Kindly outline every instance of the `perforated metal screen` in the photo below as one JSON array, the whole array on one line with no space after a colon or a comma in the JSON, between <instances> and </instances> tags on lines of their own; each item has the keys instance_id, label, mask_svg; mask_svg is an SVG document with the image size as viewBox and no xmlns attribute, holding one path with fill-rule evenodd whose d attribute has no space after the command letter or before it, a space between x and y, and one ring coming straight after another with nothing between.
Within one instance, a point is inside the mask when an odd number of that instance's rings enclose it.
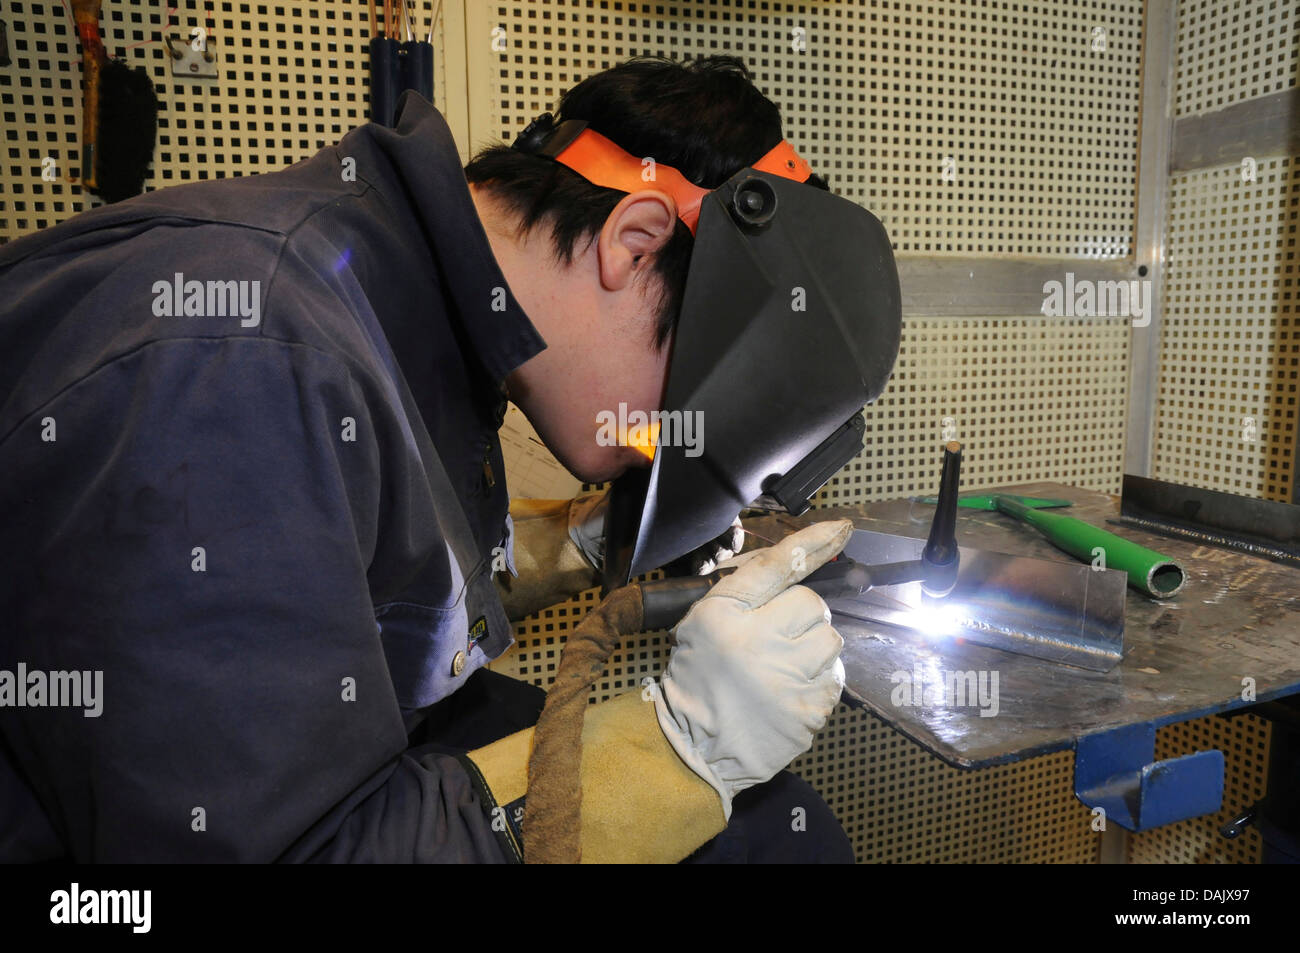
<instances>
[{"instance_id":1,"label":"perforated metal screen","mask_svg":"<svg viewBox=\"0 0 1300 953\"><path fill-rule=\"evenodd\" d=\"M829 174L833 189L867 206L881 219L902 254L1122 257L1132 253L1143 6L1141 0L1100 0L1029 4L1017 1L888 3L605 2L549 0L470 5L471 84L485 84L471 119L475 142L508 141L532 118L553 107L560 93L590 74L635 54L662 53L679 58L730 52L745 57L761 89L781 107L787 136L816 169Z\"/></svg>"},{"instance_id":2,"label":"perforated metal screen","mask_svg":"<svg viewBox=\"0 0 1300 953\"><path fill-rule=\"evenodd\" d=\"M188 181L273 171L309 156L367 119L366 46L371 32L365 0L287 0L273 4L233 2L229 0L176 0L172 3L104 3L101 26L107 52L148 70L160 99L159 130L149 189ZM9 27L12 66L0 70L0 182L0 241L58 222L98 202L80 190L81 54L69 13L60 2L8 2L0 14ZM174 77L160 36L161 30L185 42L196 25L208 28L220 75L216 80ZM445 103L444 57L435 55L435 87L439 106ZM54 158L59 181L42 181L42 162ZM442 26L435 32L435 51L442 50Z\"/></svg>"},{"instance_id":3,"label":"perforated metal screen","mask_svg":"<svg viewBox=\"0 0 1300 953\"><path fill-rule=\"evenodd\" d=\"M1154 473L1158 478L1245 495L1280 500L1289 500L1296 440L1300 350L1297 304L1300 280L1295 243L1300 221L1300 174L1296 157L1255 157L1256 181L1246 182L1239 163L1173 175L1170 183L1165 322L1162 339Z\"/></svg>"},{"instance_id":4,"label":"perforated metal screen","mask_svg":"<svg viewBox=\"0 0 1300 953\"><path fill-rule=\"evenodd\" d=\"M893 376L882 397L865 411L867 426L865 451L835 476L815 499L815 505L834 505L935 493L941 442L951 438L964 444L963 485L971 488L1048 480L1117 493L1122 471L1122 433L1126 411L1129 326L1125 319L1057 319L1034 316L1021 318L905 319L903 338Z\"/></svg>"},{"instance_id":5,"label":"perforated metal screen","mask_svg":"<svg viewBox=\"0 0 1300 953\"><path fill-rule=\"evenodd\" d=\"M1220 833L1221 827L1258 802L1265 795L1270 731L1269 722L1252 715L1229 717L1212 716L1162 728L1157 732L1155 756L1161 760L1216 748L1224 753L1225 777L1223 806L1219 812L1131 836L1128 841L1128 863L1258 863L1262 845L1259 831L1252 825L1234 840L1225 839Z\"/></svg>"},{"instance_id":6,"label":"perforated metal screen","mask_svg":"<svg viewBox=\"0 0 1300 953\"><path fill-rule=\"evenodd\" d=\"M1096 861L1100 835L1092 830L1090 812L1072 795L1073 757L1069 751L970 773L945 764L871 714L841 707L810 751L791 767L814 784L854 842L860 862L917 863L1084 863Z\"/></svg>"},{"instance_id":7,"label":"perforated metal screen","mask_svg":"<svg viewBox=\"0 0 1300 953\"><path fill-rule=\"evenodd\" d=\"M1153 475L1159 478L1248 496L1279 500L1290 499L1297 434L1297 391L1300 362L1296 238L1300 228L1300 156L1244 152L1229 163L1172 174L1168 184L1164 317L1157 396ZM1214 113L1224 108L1295 89L1300 68L1300 5L1291 0L1179 0L1173 111L1180 117ZM1160 730L1156 756L1169 757L1212 746L1224 751L1227 762L1223 810L1217 815L1173 825L1129 840L1131 860L1252 861L1259 859L1259 837L1252 829L1232 843L1218 836L1218 826L1264 795L1269 723L1249 716L1235 719L1207 718Z\"/></svg>"},{"instance_id":8,"label":"perforated metal screen","mask_svg":"<svg viewBox=\"0 0 1300 953\"><path fill-rule=\"evenodd\" d=\"M1178 0L1178 26L1176 64L1175 114L1181 116L1212 112L1236 103L1296 87L1300 72L1300 7L1292 0Z\"/></svg>"}]
</instances>

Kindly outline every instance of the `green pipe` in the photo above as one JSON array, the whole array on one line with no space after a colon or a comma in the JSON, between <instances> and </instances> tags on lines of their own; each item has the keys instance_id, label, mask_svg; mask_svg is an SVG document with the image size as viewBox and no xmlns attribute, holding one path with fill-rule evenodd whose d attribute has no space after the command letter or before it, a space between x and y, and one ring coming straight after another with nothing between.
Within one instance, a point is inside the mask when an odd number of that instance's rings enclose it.
<instances>
[{"instance_id":1,"label":"green pipe","mask_svg":"<svg viewBox=\"0 0 1300 953\"><path fill-rule=\"evenodd\" d=\"M985 494L960 497L958 503L958 507L993 511L997 509L994 495ZM1008 498L1034 508L1043 508L1066 507L1073 505L1071 501L1059 499L1047 499L1017 496L1009 496ZM938 498L935 496L917 498L916 502L936 505Z\"/></svg>"},{"instance_id":2,"label":"green pipe","mask_svg":"<svg viewBox=\"0 0 1300 953\"><path fill-rule=\"evenodd\" d=\"M1182 589L1186 578L1182 567L1168 557L1072 517L1046 512L1023 505L1011 497L995 496L997 510L1032 526L1056 547L1085 562L1093 562L1097 548L1102 551L1106 567L1126 572L1131 586L1153 597L1162 598L1173 596Z\"/></svg>"}]
</instances>

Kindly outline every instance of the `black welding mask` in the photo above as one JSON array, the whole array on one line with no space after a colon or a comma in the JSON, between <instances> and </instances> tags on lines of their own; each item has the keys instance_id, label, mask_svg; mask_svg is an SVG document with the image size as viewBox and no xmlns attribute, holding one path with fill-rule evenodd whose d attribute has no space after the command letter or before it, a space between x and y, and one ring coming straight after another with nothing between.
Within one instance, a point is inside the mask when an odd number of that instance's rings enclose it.
<instances>
[{"instance_id":1,"label":"black welding mask","mask_svg":"<svg viewBox=\"0 0 1300 953\"><path fill-rule=\"evenodd\" d=\"M683 302L674 337L663 410L648 429L652 466L627 472L613 483L605 529L606 591L679 557L721 535L742 509L754 502L800 514L824 483L862 450L865 426L860 411L883 391L897 357L901 328L901 300L894 257L884 226L864 208L806 182L812 172L786 141L712 190L699 188L668 166L650 167L576 120L553 125L549 113L530 124L514 147L556 159L595 184L628 192L654 187L675 197L682 220L696 235Z\"/></svg>"}]
</instances>

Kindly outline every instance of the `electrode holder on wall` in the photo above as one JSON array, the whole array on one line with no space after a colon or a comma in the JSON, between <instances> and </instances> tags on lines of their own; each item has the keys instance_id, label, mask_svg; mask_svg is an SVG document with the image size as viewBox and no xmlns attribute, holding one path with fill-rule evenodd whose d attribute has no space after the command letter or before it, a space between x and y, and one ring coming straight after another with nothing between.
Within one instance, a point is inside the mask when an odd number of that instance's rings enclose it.
<instances>
[{"instance_id":1,"label":"electrode holder on wall","mask_svg":"<svg viewBox=\"0 0 1300 953\"><path fill-rule=\"evenodd\" d=\"M425 99L433 102L433 46L428 42L411 40L404 43L390 37L376 36L370 40L370 120L387 127L393 126L397 101L405 90L414 90Z\"/></svg>"}]
</instances>

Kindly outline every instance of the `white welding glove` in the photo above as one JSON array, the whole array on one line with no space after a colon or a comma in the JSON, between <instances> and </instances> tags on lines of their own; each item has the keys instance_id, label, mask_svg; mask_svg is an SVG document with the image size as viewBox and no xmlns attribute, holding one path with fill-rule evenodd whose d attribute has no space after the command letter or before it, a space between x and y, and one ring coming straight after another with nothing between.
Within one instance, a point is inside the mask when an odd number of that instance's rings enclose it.
<instances>
[{"instance_id":1,"label":"white welding glove","mask_svg":"<svg viewBox=\"0 0 1300 953\"><path fill-rule=\"evenodd\" d=\"M844 641L830 624L830 612L818 594L796 583L839 553L851 535L853 524L849 519L816 523L755 554L694 604L676 630L676 641L655 699L659 724L679 757L718 791L729 821L732 798L744 789L766 781L811 747L815 735L826 723L840 697L846 676L839 657Z\"/></svg>"},{"instance_id":2,"label":"white welding glove","mask_svg":"<svg viewBox=\"0 0 1300 953\"><path fill-rule=\"evenodd\" d=\"M604 524L608 505L608 493L598 493L573 498L569 511L569 537L596 570L603 570L605 554ZM743 530L738 516L730 526L718 537L675 561L668 567L669 575L708 575L722 562L731 558L741 550L743 543Z\"/></svg>"}]
</instances>

